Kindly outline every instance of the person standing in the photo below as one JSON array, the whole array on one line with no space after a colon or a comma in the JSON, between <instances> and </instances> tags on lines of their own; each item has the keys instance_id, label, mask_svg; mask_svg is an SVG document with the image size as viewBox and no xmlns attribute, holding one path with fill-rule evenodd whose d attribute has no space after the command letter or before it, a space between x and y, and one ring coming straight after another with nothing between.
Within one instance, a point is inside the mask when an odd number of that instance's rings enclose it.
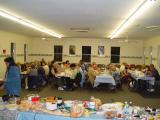
<instances>
[{"instance_id":1,"label":"person standing","mask_svg":"<svg viewBox=\"0 0 160 120\"><path fill-rule=\"evenodd\" d=\"M4 61L6 65L7 69L6 70L5 77L5 81L3 85L2 84L1 89L5 89L6 93L6 94L2 96L3 100L5 101L9 100L10 97L19 97L20 95L21 87L20 72L20 71L13 58L12 57L8 57L4 59Z\"/></svg>"}]
</instances>

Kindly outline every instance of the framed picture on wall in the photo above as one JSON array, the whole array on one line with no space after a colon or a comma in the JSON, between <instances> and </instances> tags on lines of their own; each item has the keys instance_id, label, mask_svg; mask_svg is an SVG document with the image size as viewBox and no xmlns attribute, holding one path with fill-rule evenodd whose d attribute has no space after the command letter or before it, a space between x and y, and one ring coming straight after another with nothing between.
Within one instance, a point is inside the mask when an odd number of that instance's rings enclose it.
<instances>
[{"instance_id":1,"label":"framed picture on wall","mask_svg":"<svg viewBox=\"0 0 160 120\"><path fill-rule=\"evenodd\" d=\"M103 56L104 54L104 46L98 46L98 54L99 56Z\"/></svg>"},{"instance_id":2,"label":"framed picture on wall","mask_svg":"<svg viewBox=\"0 0 160 120\"><path fill-rule=\"evenodd\" d=\"M70 45L69 48L69 55L75 55L76 53L76 46L74 45Z\"/></svg>"}]
</instances>

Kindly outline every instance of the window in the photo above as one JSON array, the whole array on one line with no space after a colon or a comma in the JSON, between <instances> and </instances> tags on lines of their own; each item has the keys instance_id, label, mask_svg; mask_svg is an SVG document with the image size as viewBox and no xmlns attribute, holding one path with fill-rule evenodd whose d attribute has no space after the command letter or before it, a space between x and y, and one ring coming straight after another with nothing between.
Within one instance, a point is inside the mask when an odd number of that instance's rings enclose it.
<instances>
[{"instance_id":1,"label":"window","mask_svg":"<svg viewBox=\"0 0 160 120\"><path fill-rule=\"evenodd\" d=\"M91 46L82 46L82 61L87 62L91 62Z\"/></svg>"},{"instance_id":2,"label":"window","mask_svg":"<svg viewBox=\"0 0 160 120\"><path fill-rule=\"evenodd\" d=\"M62 61L62 58L63 46L59 45L55 45L54 48L54 60L57 61Z\"/></svg>"},{"instance_id":3,"label":"window","mask_svg":"<svg viewBox=\"0 0 160 120\"><path fill-rule=\"evenodd\" d=\"M111 63L120 63L120 47L111 47Z\"/></svg>"}]
</instances>

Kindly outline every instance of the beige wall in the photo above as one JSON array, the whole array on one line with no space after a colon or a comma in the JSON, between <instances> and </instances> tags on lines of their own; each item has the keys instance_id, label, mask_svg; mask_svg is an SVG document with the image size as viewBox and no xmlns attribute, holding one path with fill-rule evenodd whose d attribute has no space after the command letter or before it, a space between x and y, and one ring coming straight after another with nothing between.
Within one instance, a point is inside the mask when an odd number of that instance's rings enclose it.
<instances>
[{"instance_id":1,"label":"beige wall","mask_svg":"<svg viewBox=\"0 0 160 120\"><path fill-rule=\"evenodd\" d=\"M0 31L0 56L1 54L0 61L1 66L0 73L0 77L1 79L4 75L5 70L5 66L3 61L5 57L1 55L3 55L2 50L6 48L7 54L10 54L10 43L15 41L16 45L16 52L17 54L21 54L23 56L17 56L16 59L17 62L23 62L24 60L24 55L23 57L24 49L24 44L28 44L28 53L33 56L28 56L28 61L39 60L43 59L44 57L47 61L51 61L53 58L54 49L53 45L62 45L63 47L63 52L64 56L63 57L63 61L68 60L71 62L75 62L76 63L81 59L82 51L82 46L91 46L92 50L92 55L91 62L95 61L98 63L102 64L106 64L110 63L110 50L111 46L116 47L120 47L121 49L121 57L120 62L124 62L131 63L139 64L143 63L143 62L142 58L135 58L138 57L142 57L143 55L143 41L140 40L135 42L123 43L115 42L116 40L99 39L79 38L72 38L52 39L42 40L39 38L32 38L25 36L13 33L6 32L4 31ZM76 56L69 56L69 45L75 45L76 47ZM105 46L105 55L101 57L99 56L98 55L98 46Z\"/></svg>"},{"instance_id":2,"label":"beige wall","mask_svg":"<svg viewBox=\"0 0 160 120\"><path fill-rule=\"evenodd\" d=\"M108 57L99 57L98 54L98 46L105 46L105 56L110 56L110 50L111 46L118 47L122 48L121 49L121 54L122 58L121 58L120 62L124 62L131 63L140 64L144 61L142 59L133 57L142 57L143 53L143 41L139 41L128 43L123 43L113 42L117 40L110 41L112 40L102 39L97 39L79 38L72 38L54 39L49 39L45 40L45 41L38 38L35 38L32 42L31 46L30 53L35 54L49 54L53 55L53 46L56 45L62 45L63 47L63 52L64 56L63 57L63 61L68 60L71 62L78 62L81 58L82 50L82 46L91 46L93 58L92 56L91 61L96 61L97 63L101 63L106 64L110 62L110 58ZM48 61L53 59L53 56L32 56L30 60L39 60L43 57ZM69 45L75 45L76 47L76 56L69 56Z\"/></svg>"},{"instance_id":3,"label":"beige wall","mask_svg":"<svg viewBox=\"0 0 160 120\"><path fill-rule=\"evenodd\" d=\"M157 60L158 54L158 46L160 46L160 36L156 36L158 37L154 37L150 39L144 41L144 47L146 50L146 57L149 59L146 59L146 64L150 64L151 63L149 57L150 59L150 53L149 50L151 46L152 48L152 54L153 58L152 62L157 68L160 67L159 65L158 67L158 58Z\"/></svg>"},{"instance_id":4,"label":"beige wall","mask_svg":"<svg viewBox=\"0 0 160 120\"><path fill-rule=\"evenodd\" d=\"M6 69L5 65L3 61L4 61L5 56L1 56L3 55L3 52L2 52L4 48L6 50L6 54L10 54L10 46L11 42L17 43L16 44L16 53L19 54L23 54L24 52L24 48L23 48L25 43L28 44L29 44L31 38L21 35L13 33L6 32L4 31L0 31L0 56L1 54L0 61L0 66L1 64L0 71L0 77L1 79L4 75ZM17 56L16 59L17 62L24 62L24 57L22 56Z\"/></svg>"}]
</instances>

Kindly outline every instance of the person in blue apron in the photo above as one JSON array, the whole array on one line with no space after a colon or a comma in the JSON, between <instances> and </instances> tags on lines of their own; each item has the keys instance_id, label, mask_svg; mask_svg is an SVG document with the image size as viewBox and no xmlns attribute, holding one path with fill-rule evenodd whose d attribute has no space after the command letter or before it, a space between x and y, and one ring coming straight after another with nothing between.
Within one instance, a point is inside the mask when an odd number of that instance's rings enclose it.
<instances>
[{"instance_id":1,"label":"person in blue apron","mask_svg":"<svg viewBox=\"0 0 160 120\"><path fill-rule=\"evenodd\" d=\"M3 101L7 101L12 97L19 97L20 95L21 87L20 72L19 68L16 64L13 58L12 57L8 57L4 59L4 61L6 65L7 69L6 68L5 80L4 84L1 87L1 89L5 89L5 93L6 91L5 95L2 96Z\"/></svg>"}]
</instances>

